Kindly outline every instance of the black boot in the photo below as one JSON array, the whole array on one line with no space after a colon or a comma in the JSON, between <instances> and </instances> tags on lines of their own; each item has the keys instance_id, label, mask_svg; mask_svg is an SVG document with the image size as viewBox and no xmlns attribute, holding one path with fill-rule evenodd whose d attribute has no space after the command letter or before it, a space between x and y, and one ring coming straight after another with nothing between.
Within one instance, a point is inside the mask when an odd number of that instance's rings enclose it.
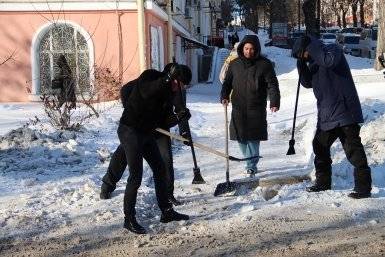
<instances>
[{"instance_id":1,"label":"black boot","mask_svg":"<svg viewBox=\"0 0 385 257\"><path fill-rule=\"evenodd\" d=\"M371 193L369 192L353 192L348 195L351 198L356 199L369 198L371 197Z\"/></svg>"},{"instance_id":2,"label":"black boot","mask_svg":"<svg viewBox=\"0 0 385 257\"><path fill-rule=\"evenodd\" d=\"M351 192L348 196L355 199L367 198L371 197L372 183L371 173L371 169L368 167L366 169L354 170L354 174L355 186L352 193Z\"/></svg>"},{"instance_id":3,"label":"black boot","mask_svg":"<svg viewBox=\"0 0 385 257\"><path fill-rule=\"evenodd\" d=\"M178 200L172 195L169 199L169 202L175 206L178 206L183 204L184 203Z\"/></svg>"},{"instance_id":4,"label":"black boot","mask_svg":"<svg viewBox=\"0 0 385 257\"><path fill-rule=\"evenodd\" d=\"M111 194L113 190L110 190L109 186L107 184L103 183L101 187L100 198L100 199L104 200L109 199L111 198Z\"/></svg>"},{"instance_id":5,"label":"black boot","mask_svg":"<svg viewBox=\"0 0 385 257\"><path fill-rule=\"evenodd\" d=\"M184 214L181 214L177 212L171 208L172 209L170 209L163 211L162 212L161 219L160 217L160 222L165 223L167 223L173 221L189 220L189 216Z\"/></svg>"},{"instance_id":6,"label":"black boot","mask_svg":"<svg viewBox=\"0 0 385 257\"><path fill-rule=\"evenodd\" d=\"M125 217L124 225L124 229L125 228L132 232L136 234L145 234L147 233L145 229L139 224L138 224L136 219L135 216L128 216L130 217Z\"/></svg>"},{"instance_id":7,"label":"black boot","mask_svg":"<svg viewBox=\"0 0 385 257\"><path fill-rule=\"evenodd\" d=\"M306 188L306 191L309 192L317 192L329 190L331 189L331 186L326 186L317 184L313 184L315 185Z\"/></svg>"}]
</instances>

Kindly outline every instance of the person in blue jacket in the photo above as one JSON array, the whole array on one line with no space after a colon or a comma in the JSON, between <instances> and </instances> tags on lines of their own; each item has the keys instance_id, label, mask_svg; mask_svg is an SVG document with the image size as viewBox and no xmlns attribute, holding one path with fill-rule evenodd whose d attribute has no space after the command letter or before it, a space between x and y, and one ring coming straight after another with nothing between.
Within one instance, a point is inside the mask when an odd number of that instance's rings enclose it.
<instances>
[{"instance_id":1,"label":"person in blue jacket","mask_svg":"<svg viewBox=\"0 0 385 257\"><path fill-rule=\"evenodd\" d=\"M312 88L317 101L318 116L317 125L317 129L313 141L313 149L315 156L314 162L316 179L314 185L307 188L307 192L317 192L331 189L332 163L330 152L330 147L338 137L341 142L347 158L354 167L354 191L348 196L357 199L370 197L372 180L371 177L371 170L367 162L367 158L360 137L360 123L364 123L361 106L349 66L341 48L335 44L325 45L319 40L310 36L303 36L296 41L293 47L292 56L298 59L297 63L297 67L300 74L300 82L306 88Z\"/></svg>"}]
</instances>

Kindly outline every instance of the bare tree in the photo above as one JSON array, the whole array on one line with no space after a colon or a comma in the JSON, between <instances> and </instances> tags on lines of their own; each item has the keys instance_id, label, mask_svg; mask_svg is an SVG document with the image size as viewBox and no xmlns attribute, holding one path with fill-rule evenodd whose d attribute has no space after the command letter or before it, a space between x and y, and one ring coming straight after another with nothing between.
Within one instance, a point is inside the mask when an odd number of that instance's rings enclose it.
<instances>
[{"instance_id":1,"label":"bare tree","mask_svg":"<svg viewBox=\"0 0 385 257\"><path fill-rule=\"evenodd\" d=\"M358 0L352 0L351 3L352 12L353 20L353 26L356 27L358 26L357 12L358 8Z\"/></svg>"},{"instance_id":2,"label":"bare tree","mask_svg":"<svg viewBox=\"0 0 385 257\"><path fill-rule=\"evenodd\" d=\"M9 54L5 57L1 59L0 60L0 66L1 66L10 61L15 61L15 59L14 59L16 55L16 50L13 51L13 52Z\"/></svg>"},{"instance_id":3,"label":"bare tree","mask_svg":"<svg viewBox=\"0 0 385 257\"><path fill-rule=\"evenodd\" d=\"M360 14L360 19L361 27L364 27L366 22L365 17L365 0L358 0L360 9L359 16Z\"/></svg>"}]
</instances>

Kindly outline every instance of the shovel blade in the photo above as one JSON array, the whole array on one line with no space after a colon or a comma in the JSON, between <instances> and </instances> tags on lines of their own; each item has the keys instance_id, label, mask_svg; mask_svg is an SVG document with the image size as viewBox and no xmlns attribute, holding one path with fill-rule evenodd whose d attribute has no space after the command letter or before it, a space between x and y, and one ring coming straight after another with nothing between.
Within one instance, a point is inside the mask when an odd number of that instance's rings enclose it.
<instances>
[{"instance_id":1,"label":"shovel blade","mask_svg":"<svg viewBox=\"0 0 385 257\"><path fill-rule=\"evenodd\" d=\"M215 188L214 196L218 196L224 194L229 193L236 190L236 183L232 182L225 182L217 185L216 190Z\"/></svg>"},{"instance_id":2,"label":"shovel blade","mask_svg":"<svg viewBox=\"0 0 385 257\"><path fill-rule=\"evenodd\" d=\"M289 142L289 148L286 155L293 155L295 154L295 150L294 146L295 144L295 140L293 139L292 138Z\"/></svg>"},{"instance_id":3,"label":"shovel blade","mask_svg":"<svg viewBox=\"0 0 385 257\"><path fill-rule=\"evenodd\" d=\"M194 174L194 178L193 179L192 184L204 184L206 183L202 176L200 172L200 169L198 168L194 168L193 170Z\"/></svg>"}]
</instances>

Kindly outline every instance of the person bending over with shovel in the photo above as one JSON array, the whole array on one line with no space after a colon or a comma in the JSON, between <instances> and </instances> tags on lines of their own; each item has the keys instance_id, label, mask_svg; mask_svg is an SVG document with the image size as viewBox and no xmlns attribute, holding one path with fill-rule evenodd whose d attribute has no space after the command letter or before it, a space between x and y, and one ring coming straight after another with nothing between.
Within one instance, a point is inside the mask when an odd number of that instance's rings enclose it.
<instances>
[{"instance_id":1,"label":"person bending over with shovel","mask_svg":"<svg viewBox=\"0 0 385 257\"><path fill-rule=\"evenodd\" d=\"M124 227L134 233L143 234L147 232L137 221L135 208L138 188L140 187L143 173L143 159L146 160L153 172L154 176L155 188L156 196L161 213L160 221L164 223L173 221L188 220L189 216L177 212L172 208L167 187L167 183L165 166L158 148L154 134L156 128L162 125L164 121L165 111L164 105L168 105L172 103L172 96L183 84L182 72L179 65L174 64L167 73L159 72L155 70L146 70L138 77L136 85L131 92L121 118L117 133L120 141L120 144L124 151L130 174L127 183L124 198L124 215L125 213ZM188 119L189 112L186 110L183 115L175 115L170 117L170 121ZM113 157L110 162L114 161Z\"/></svg>"},{"instance_id":2,"label":"person bending over with shovel","mask_svg":"<svg viewBox=\"0 0 385 257\"><path fill-rule=\"evenodd\" d=\"M180 92L174 91L172 95L172 102L165 103L163 106L160 129L161 128L169 132L169 128L178 124L180 133L184 137L189 138L190 136L186 129L186 122L191 116L183 101L182 96ZM102 180L103 182L101 188L100 199L110 199L112 192L116 189L116 185L121 178L127 166L127 162L124 150L121 144L119 145L113 154L107 171ZM171 144L171 140L169 136L162 134L158 132L154 132L155 138L166 169L166 174L168 197L168 201L172 203L175 206L180 205L183 203L174 197L174 172L172 151ZM137 85L139 79L134 79L123 86L120 91L121 101L124 108L128 107L129 97L133 90ZM187 85L190 83L192 76L190 68L185 65L180 65L181 71L182 71L183 85ZM174 63L169 63L164 67L163 74L169 72ZM150 70L147 75L159 76L159 72L155 70ZM176 114L174 116L174 110Z\"/></svg>"},{"instance_id":3,"label":"person bending over with shovel","mask_svg":"<svg viewBox=\"0 0 385 257\"><path fill-rule=\"evenodd\" d=\"M237 48L239 58L232 61L229 66L221 91L221 103L227 107L231 95L232 109L230 125L230 139L238 141L240 149L245 157L259 156L260 141L267 140L268 136L267 131L266 108L268 94L270 101L270 111L277 112L280 106L280 92L277 78L271 61L261 55L261 49L259 40L256 35L246 35ZM255 158L246 161L246 171L248 175L253 175L258 172L257 165L259 158Z\"/></svg>"},{"instance_id":4,"label":"person bending over with shovel","mask_svg":"<svg viewBox=\"0 0 385 257\"><path fill-rule=\"evenodd\" d=\"M313 141L313 149L315 156L314 160L316 180L313 186L307 188L307 192L317 192L331 189L332 161L330 154L330 147L338 137L341 142L347 158L354 167L354 180L355 184L354 191L348 196L355 199L371 197L371 170L368 165L366 155L360 137L360 123L364 122L360 103L350 70L349 66L341 48L335 44L325 45L319 40L310 36L305 36L298 39L293 46L292 55L298 59L297 66L300 75L300 82L306 88L312 88L317 101L318 116L317 125L317 129Z\"/></svg>"}]
</instances>

